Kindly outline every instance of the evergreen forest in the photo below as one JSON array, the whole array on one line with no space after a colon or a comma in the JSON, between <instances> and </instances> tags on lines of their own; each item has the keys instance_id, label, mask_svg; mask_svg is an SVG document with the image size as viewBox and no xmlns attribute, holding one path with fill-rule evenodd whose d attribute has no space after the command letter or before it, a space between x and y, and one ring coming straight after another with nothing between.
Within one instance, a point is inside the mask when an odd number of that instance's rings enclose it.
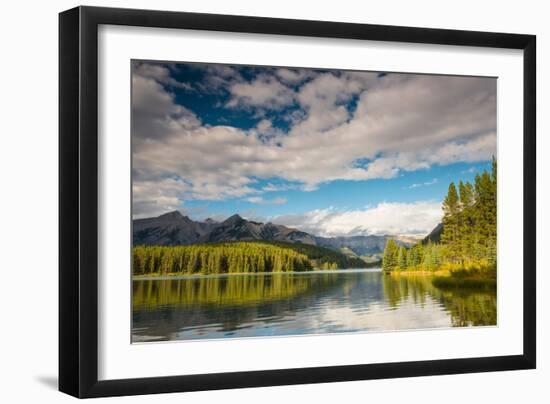
<instances>
[{"instance_id":1,"label":"evergreen forest","mask_svg":"<svg viewBox=\"0 0 550 404\"><path fill-rule=\"evenodd\" d=\"M241 273L298 272L322 269L364 268L367 264L362 259L350 257L330 249L297 243L254 241L238 242L230 242L197 244L186 246L137 246L133 248L133 275L175 275Z\"/></svg>"},{"instance_id":2,"label":"evergreen forest","mask_svg":"<svg viewBox=\"0 0 550 404\"><path fill-rule=\"evenodd\" d=\"M477 174L473 183L460 181L457 186L451 182L443 202L443 229L440 242L433 242L429 240L420 241L408 248L399 244L392 239L387 242L382 259L382 268L384 272L405 271L429 271L448 270L456 273L462 272L496 272L497 255L497 162L493 157L491 171L485 170L481 173Z\"/></svg>"}]
</instances>

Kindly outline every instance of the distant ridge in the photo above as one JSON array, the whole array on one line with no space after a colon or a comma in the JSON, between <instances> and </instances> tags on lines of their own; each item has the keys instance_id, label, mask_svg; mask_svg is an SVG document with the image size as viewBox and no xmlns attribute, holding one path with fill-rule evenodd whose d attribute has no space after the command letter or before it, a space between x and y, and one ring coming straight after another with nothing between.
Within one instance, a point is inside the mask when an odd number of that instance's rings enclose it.
<instances>
[{"instance_id":1,"label":"distant ridge","mask_svg":"<svg viewBox=\"0 0 550 404\"><path fill-rule=\"evenodd\" d=\"M209 218L202 222L193 220L177 211L173 211L153 218L137 219L133 221L133 245L159 245L163 246L186 245L201 243L229 241L249 241L258 240L297 243L328 248L338 251L346 249L358 256L382 253L388 239L395 238L399 244L408 245L397 237L386 235L382 236L378 235L342 237L318 237L296 229L271 223L263 223L247 220L236 213L220 223Z\"/></svg>"}]
</instances>

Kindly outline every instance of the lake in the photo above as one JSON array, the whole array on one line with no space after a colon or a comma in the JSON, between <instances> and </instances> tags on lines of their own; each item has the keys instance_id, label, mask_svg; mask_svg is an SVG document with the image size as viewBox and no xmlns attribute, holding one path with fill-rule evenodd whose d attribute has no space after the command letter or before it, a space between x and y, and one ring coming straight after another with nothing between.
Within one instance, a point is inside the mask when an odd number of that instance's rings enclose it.
<instances>
[{"instance_id":1,"label":"lake","mask_svg":"<svg viewBox=\"0 0 550 404\"><path fill-rule=\"evenodd\" d=\"M290 335L438 328L496 325L496 291L455 289L440 289L432 285L432 277L423 275L385 275L379 270L349 270L342 270L293 273L221 275L133 280L133 309L132 342L141 342Z\"/></svg>"}]
</instances>

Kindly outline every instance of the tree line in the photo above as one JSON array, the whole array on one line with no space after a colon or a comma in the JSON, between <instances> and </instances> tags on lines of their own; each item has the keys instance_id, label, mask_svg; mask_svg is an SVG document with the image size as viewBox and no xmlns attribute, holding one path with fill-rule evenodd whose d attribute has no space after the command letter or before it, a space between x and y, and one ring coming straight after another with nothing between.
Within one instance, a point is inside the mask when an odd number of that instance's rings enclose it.
<instances>
[{"instance_id":1,"label":"tree line","mask_svg":"<svg viewBox=\"0 0 550 404\"><path fill-rule=\"evenodd\" d=\"M382 268L384 272L399 271L421 270L432 271L438 269L444 261L444 246L430 241L424 244L420 241L408 248L402 245L397 244L395 240L391 239L387 241L382 260Z\"/></svg>"},{"instance_id":2,"label":"tree line","mask_svg":"<svg viewBox=\"0 0 550 404\"><path fill-rule=\"evenodd\" d=\"M355 267L359 265L366 265L364 261L348 257L337 252L323 248L296 243L270 242L233 242L198 244L186 246L137 246L133 248L133 275L204 274L282 272L294 272L309 271L315 269L331 269Z\"/></svg>"},{"instance_id":3,"label":"tree line","mask_svg":"<svg viewBox=\"0 0 550 404\"><path fill-rule=\"evenodd\" d=\"M398 271L432 271L440 269L487 270L496 269L497 257L497 251L496 247L497 237L497 164L493 157L491 171L484 170L481 174L477 174L473 183L460 181L457 188L452 181L449 186L447 194L443 202L443 228L440 243L424 242L419 242L408 248L398 244L393 239L388 241L385 248L382 261L382 268L385 272Z\"/></svg>"},{"instance_id":4,"label":"tree line","mask_svg":"<svg viewBox=\"0 0 550 404\"><path fill-rule=\"evenodd\" d=\"M369 265L361 258L349 256L343 253L328 248L302 243L292 243L273 241L269 241L270 244L286 248L290 248L299 253L307 256L310 260L314 268L321 269L335 269L358 268L365 268Z\"/></svg>"}]
</instances>

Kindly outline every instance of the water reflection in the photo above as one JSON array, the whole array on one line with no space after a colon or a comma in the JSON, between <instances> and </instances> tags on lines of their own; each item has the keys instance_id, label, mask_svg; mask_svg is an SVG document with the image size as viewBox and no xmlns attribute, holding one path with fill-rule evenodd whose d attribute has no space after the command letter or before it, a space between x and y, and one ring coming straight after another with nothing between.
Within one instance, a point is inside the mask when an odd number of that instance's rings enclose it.
<instances>
[{"instance_id":1,"label":"water reflection","mask_svg":"<svg viewBox=\"0 0 550 404\"><path fill-rule=\"evenodd\" d=\"M404 300L410 298L416 304L423 305L427 297L435 300L445 307L451 318L452 325L456 327L471 326L496 325L496 290L485 290L462 288L439 289L432 284L432 277L423 275L412 275L396 276L383 276L384 293L390 305L394 307Z\"/></svg>"},{"instance_id":2,"label":"water reflection","mask_svg":"<svg viewBox=\"0 0 550 404\"><path fill-rule=\"evenodd\" d=\"M133 342L148 341L326 333L383 330L489 325L496 325L496 293L488 291L443 291L433 286L430 276L390 276L371 271L335 271L296 274L236 275L215 276L181 279L133 280Z\"/></svg>"},{"instance_id":3,"label":"water reflection","mask_svg":"<svg viewBox=\"0 0 550 404\"><path fill-rule=\"evenodd\" d=\"M173 280L169 279L134 281L134 299L133 304L134 308L171 305L180 306L191 306L201 304L228 306L239 306L287 299L305 293L313 293L320 289L324 289L336 283L340 278L334 273L323 273L316 276L309 276L301 274L291 273L287 274L232 275L200 277Z\"/></svg>"}]
</instances>

